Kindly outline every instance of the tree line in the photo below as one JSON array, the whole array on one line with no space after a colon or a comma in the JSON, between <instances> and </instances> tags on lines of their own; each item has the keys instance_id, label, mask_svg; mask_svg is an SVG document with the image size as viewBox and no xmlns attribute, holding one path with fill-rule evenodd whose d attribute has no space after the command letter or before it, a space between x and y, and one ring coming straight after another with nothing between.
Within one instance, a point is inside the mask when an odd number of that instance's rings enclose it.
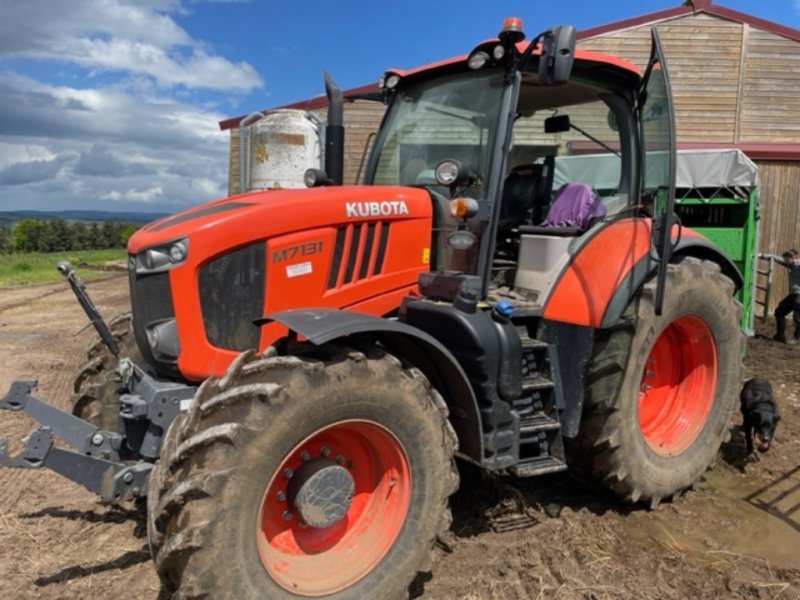
<instances>
[{"instance_id":1,"label":"tree line","mask_svg":"<svg viewBox=\"0 0 800 600\"><path fill-rule=\"evenodd\" d=\"M0 224L0 255L15 252L52 252L125 247L130 236L136 231L137 227L131 224L107 220L101 223L96 222L70 221L58 218L44 220L28 218L18 221L12 225Z\"/></svg>"}]
</instances>

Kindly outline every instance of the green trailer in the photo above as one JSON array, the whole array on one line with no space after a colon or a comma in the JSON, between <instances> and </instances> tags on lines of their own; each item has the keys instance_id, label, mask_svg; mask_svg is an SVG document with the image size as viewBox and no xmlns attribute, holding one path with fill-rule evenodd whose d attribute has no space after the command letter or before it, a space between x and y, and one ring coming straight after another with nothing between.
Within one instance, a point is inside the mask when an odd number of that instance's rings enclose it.
<instances>
[{"instance_id":1,"label":"green trailer","mask_svg":"<svg viewBox=\"0 0 800 600\"><path fill-rule=\"evenodd\" d=\"M754 334L754 312L759 221L758 168L742 151L734 149L679 150L676 171L676 212L684 225L704 235L724 252L737 265L745 282L735 297L743 304L742 330L748 335ZM619 180L619 158L609 154L588 154L555 157L554 189L567 182L582 182L591 185L599 196L616 193Z\"/></svg>"}]
</instances>

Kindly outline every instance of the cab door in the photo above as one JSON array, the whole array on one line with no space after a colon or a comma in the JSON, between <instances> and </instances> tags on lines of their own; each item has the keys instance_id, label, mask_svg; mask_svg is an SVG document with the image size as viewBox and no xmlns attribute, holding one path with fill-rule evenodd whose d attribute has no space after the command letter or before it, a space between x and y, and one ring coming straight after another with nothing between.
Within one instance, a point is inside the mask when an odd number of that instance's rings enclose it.
<instances>
[{"instance_id":1,"label":"cab door","mask_svg":"<svg viewBox=\"0 0 800 600\"><path fill-rule=\"evenodd\" d=\"M652 37L651 54L638 96L637 108L640 148L640 190L642 202L652 206L652 238L651 257L659 263L656 297L656 313L660 314L662 308L667 267L673 247L669 233L677 220L674 210L676 155L674 109L667 67L657 30L653 27L651 31Z\"/></svg>"}]
</instances>

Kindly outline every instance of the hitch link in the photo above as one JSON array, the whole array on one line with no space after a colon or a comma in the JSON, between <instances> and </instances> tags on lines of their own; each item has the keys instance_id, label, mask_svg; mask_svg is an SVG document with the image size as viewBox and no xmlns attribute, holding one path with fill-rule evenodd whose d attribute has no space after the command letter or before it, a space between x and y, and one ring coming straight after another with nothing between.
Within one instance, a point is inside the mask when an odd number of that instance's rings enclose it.
<instances>
[{"instance_id":1,"label":"hitch link","mask_svg":"<svg viewBox=\"0 0 800 600\"><path fill-rule=\"evenodd\" d=\"M17 456L9 455L7 440L0 436L0 464L10 468L38 469L47 468L87 488L109 502L139 497L146 493L146 485L152 464L143 461L131 466L121 462L119 453L123 437L118 433L102 430L33 396L32 391L37 386L37 381L14 381L9 392L0 402L0 410L23 411L40 424L24 439L25 447ZM67 450L53 445L54 436L62 440L73 450Z\"/></svg>"},{"instance_id":2,"label":"hitch link","mask_svg":"<svg viewBox=\"0 0 800 600\"><path fill-rule=\"evenodd\" d=\"M87 292L84 284L77 275L68 261L64 260L59 262L56 269L66 278L84 311L100 337L111 353L118 358L119 355L119 347L110 329L95 306Z\"/></svg>"}]
</instances>

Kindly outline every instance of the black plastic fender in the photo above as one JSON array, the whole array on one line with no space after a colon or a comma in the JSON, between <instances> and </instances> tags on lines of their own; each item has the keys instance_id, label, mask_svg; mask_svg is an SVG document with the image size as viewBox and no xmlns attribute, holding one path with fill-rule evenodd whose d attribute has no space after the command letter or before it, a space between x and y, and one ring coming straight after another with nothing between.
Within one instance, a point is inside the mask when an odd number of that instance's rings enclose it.
<instances>
[{"instance_id":1,"label":"black plastic fender","mask_svg":"<svg viewBox=\"0 0 800 600\"><path fill-rule=\"evenodd\" d=\"M450 411L449 419L458 436L460 453L479 463L483 454L480 420L476 398L465 373L455 358L444 345L428 334L402 322L353 311L320 308L289 310L266 315L254 321L258 325L274 322L278 322L315 345L320 345L354 335L369 334L390 353L403 359L421 370L444 399Z\"/></svg>"},{"instance_id":2,"label":"black plastic fender","mask_svg":"<svg viewBox=\"0 0 800 600\"><path fill-rule=\"evenodd\" d=\"M655 273L658 264L647 254L637 263L614 293L606 309L600 328L610 327L619 321L627 305L641 287L645 280ZM679 240L672 253L672 261L680 257L689 256L704 260L709 260L719 264L722 272L733 281L736 291L743 285L743 278L737 266L718 248L708 239L696 235L684 236Z\"/></svg>"}]
</instances>

